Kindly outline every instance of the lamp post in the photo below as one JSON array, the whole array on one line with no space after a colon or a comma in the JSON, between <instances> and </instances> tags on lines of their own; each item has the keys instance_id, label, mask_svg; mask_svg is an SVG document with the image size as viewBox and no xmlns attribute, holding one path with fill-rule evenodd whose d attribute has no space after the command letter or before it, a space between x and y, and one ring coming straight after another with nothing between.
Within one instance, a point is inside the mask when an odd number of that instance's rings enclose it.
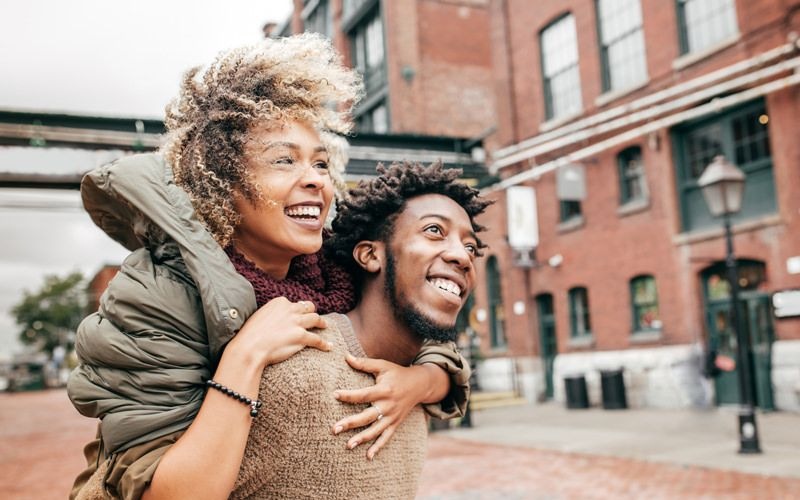
<instances>
[{"instance_id":1,"label":"lamp post","mask_svg":"<svg viewBox=\"0 0 800 500\"><path fill-rule=\"evenodd\" d=\"M730 216L740 211L742 202L745 177L743 172L720 155L715 157L703 172L698 181L711 214L716 217L722 216L724 220L726 247L726 266L730 291L730 312L731 324L736 335L737 349L738 380L740 400L739 423L740 453L746 454L761 453L754 409L755 393L754 374L751 350L750 330L743 328L739 311L739 287L736 260L734 255Z\"/></svg>"}]
</instances>

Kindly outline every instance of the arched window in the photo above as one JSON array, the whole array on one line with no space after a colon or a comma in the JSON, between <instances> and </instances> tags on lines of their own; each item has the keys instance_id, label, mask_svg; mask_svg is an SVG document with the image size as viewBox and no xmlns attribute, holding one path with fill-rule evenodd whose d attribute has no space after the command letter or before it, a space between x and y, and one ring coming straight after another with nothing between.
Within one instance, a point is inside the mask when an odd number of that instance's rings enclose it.
<instances>
[{"instance_id":1,"label":"arched window","mask_svg":"<svg viewBox=\"0 0 800 500\"><path fill-rule=\"evenodd\" d=\"M633 278L630 282L631 298L631 304L633 323L633 332L657 331L661 329L662 324L660 316L657 291L655 279L652 275L644 275Z\"/></svg>"},{"instance_id":2,"label":"arched window","mask_svg":"<svg viewBox=\"0 0 800 500\"><path fill-rule=\"evenodd\" d=\"M574 338L589 336L592 334L591 330L589 304L588 299L588 290L584 287L574 287L568 291L569 299L571 336Z\"/></svg>"},{"instance_id":3,"label":"arched window","mask_svg":"<svg viewBox=\"0 0 800 500\"><path fill-rule=\"evenodd\" d=\"M493 349L505 347L506 343L504 312L499 267L495 256L491 256L487 260L486 268L488 299L490 330L490 342Z\"/></svg>"}]
</instances>

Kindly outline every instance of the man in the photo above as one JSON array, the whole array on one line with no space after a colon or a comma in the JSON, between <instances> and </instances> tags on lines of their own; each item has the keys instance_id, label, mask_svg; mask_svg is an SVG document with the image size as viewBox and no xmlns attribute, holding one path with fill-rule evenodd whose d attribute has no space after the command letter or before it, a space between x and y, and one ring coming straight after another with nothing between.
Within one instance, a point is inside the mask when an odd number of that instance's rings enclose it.
<instances>
[{"instance_id":1,"label":"man","mask_svg":"<svg viewBox=\"0 0 800 500\"><path fill-rule=\"evenodd\" d=\"M330 254L357 274L358 304L348 315L331 314L324 317L328 327L318 333L333 347L329 353L307 348L291 358L265 369L258 398L264 404L258 418L254 419L240 472L232 498L414 498L426 450L427 425L421 408L415 408L381 453L369 461L353 451L359 435L336 428L348 424L366 425L383 418L382 409L373 405L372 420L353 422L353 408L329 396L339 388L368 387L374 383L370 375L351 369L345 361L369 372L375 368L371 359L355 360L351 356L381 359L409 366L426 340L440 341L454 340L456 318L475 284L474 262L483 246L476 233L484 229L473 220L490 203L480 198L477 191L455 181L459 172L436 165L426 168L419 165L403 164L380 170L377 178L360 184L341 205L333 225L335 235L326 244ZM336 421L333 440L320 423ZM349 399L358 398L357 391L350 391Z\"/></svg>"}]
</instances>

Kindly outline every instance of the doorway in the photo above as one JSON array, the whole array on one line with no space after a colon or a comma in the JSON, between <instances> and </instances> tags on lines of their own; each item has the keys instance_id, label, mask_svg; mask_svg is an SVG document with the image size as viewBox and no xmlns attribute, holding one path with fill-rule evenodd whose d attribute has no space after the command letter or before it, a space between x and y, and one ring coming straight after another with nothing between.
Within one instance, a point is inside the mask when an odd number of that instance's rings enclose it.
<instances>
[{"instance_id":1,"label":"doorway","mask_svg":"<svg viewBox=\"0 0 800 500\"><path fill-rule=\"evenodd\" d=\"M545 388L545 395L548 400L554 398L553 369L554 361L557 354L557 344L556 337L555 318L553 304L553 296L550 294L540 294L536 298L539 322L540 342L540 354L542 358L544 368Z\"/></svg>"},{"instance_id":2,"label":"doorway","mask_svg":"<svg viewBox=\"0 0 800 500\"><path fill-rule=\"evenodd\" d=\"M749 334L752 344L755 387L755 401L757 406L764 410L774 409L771 379L771 351L774 335L769 296L759 290L759 285L763 283L765 278L765 267L762 262L743 260L737 262L740 289L739 298L739 311L742 326ZM737 354L738 344L735 331L731 323L729 286L724 262L720 262L706 269L702 274L705 301L707 330L709 335L709 346L716 349L718 353L738 362ZM736 405L740 403L739 391L738 366L733 366L728 370L723 370L715 379L716 404L721 405Z\"/></svg>"}]
</instances>

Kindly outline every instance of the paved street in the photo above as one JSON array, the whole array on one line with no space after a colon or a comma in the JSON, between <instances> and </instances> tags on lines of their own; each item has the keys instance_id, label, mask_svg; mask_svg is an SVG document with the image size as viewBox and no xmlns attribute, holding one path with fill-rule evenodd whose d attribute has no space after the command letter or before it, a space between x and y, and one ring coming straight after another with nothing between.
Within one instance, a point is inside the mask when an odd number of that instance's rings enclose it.
<instances>
[{"instance_id":1,"label":"paved street","mask_svg":"<svg viewBox=\"0 0 800 500\"><path fill-rule=\"evenodd\" d=\"M725 470L681 464L680 456L663 458L665 450L656 450L656 457L646 456L646 446L631 446L630 438L638 429L649 427L656 432L639 440L652 446L672 442L679 448L688 437L672 437L682 420L700 426L697 435L705 435L710 442L718 431L711 429L716 421L727 422L729 415L712 412L692 420L690 412L604 412L597 410L574 413L549 404L486 411L475 414L476 428L435 433L432 437L419 495L424 500L532 499L637 498L770 499L797 498L800 487L800 471L792 469L793 448L800 438L796 432L780 440L783 427L800 423L800 416L788 414L764 415L761 421L766 453L759 457L738 457L733 451L735 443L724 441L718 458ZM94 434L94 423L75 413L62 390L0 396L0 499L64 499L74 476L82 467L81 445ZM598 436L607 432L603 428L614 424L607 434L622 443L617 449L606 445L606 456L598 455ZM761 464L762 474L750 474L725 459L730 456L740 459L756 459L749 466ZM643 417L650 421L638 426L629 422ZM776 450L778 440L783 442L785 455ZM689 433L688 440L697 440L694 434Z\"/></svg>"}]
</instances>

